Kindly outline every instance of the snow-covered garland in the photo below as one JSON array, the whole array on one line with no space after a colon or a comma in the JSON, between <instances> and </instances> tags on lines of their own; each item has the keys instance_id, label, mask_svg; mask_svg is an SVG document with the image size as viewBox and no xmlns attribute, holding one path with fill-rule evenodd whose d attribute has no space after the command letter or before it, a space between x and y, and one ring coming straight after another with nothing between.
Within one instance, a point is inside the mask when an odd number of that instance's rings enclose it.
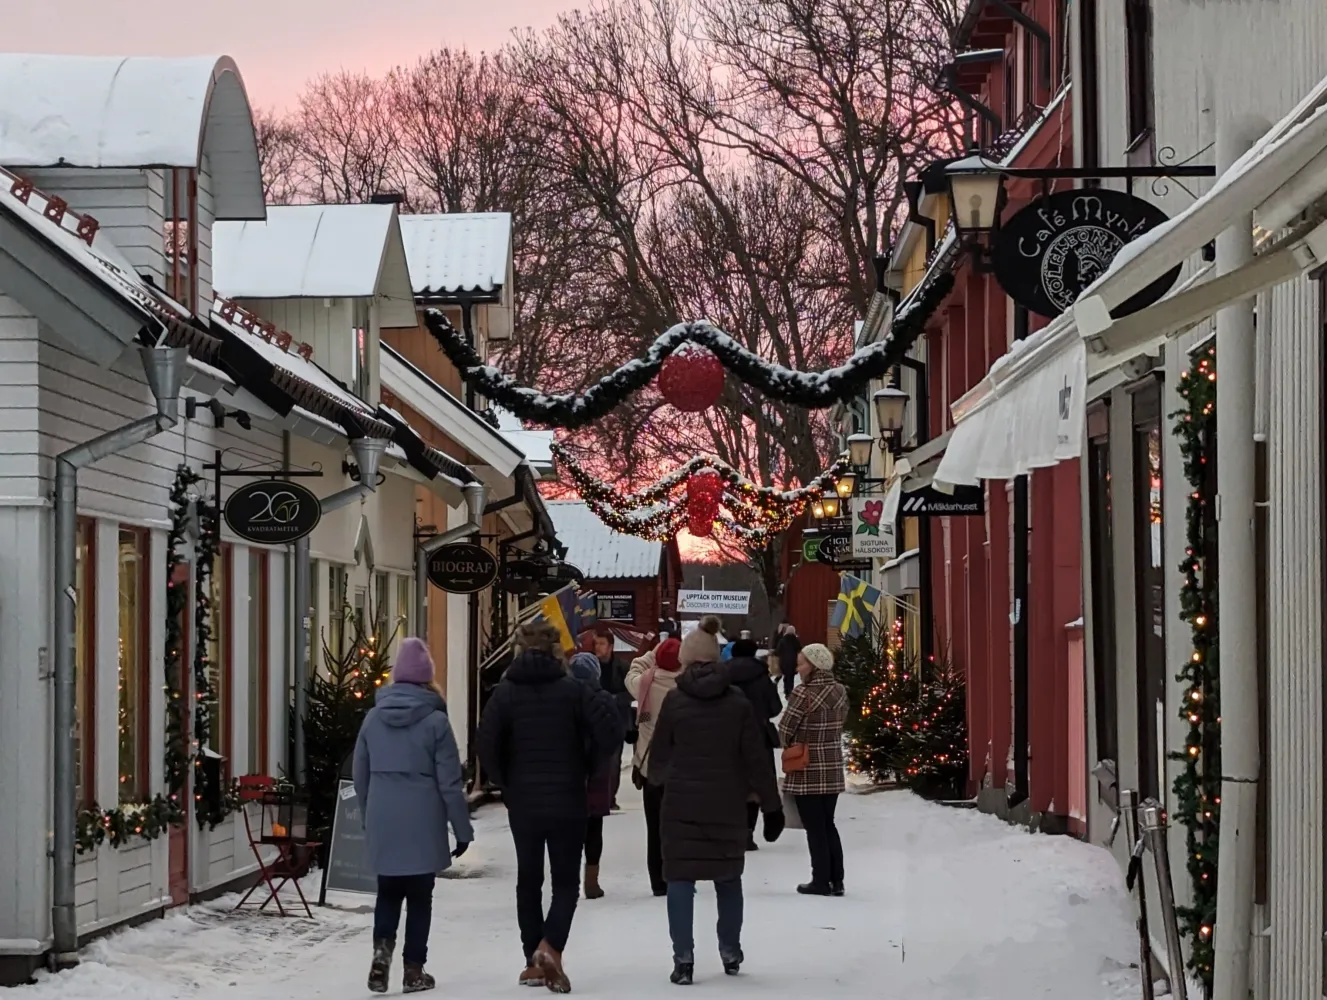
<instances>
[{"instance_id":1,"label":"snow-covered garland","mask_svg":"<svg viewBox=\"0 0 1327 1000\"><path fill-rule=\"evenodd\" d=\"M679 323L658 337L644 356L621 365L583 393L549 394L522 385L496 368L486 365L463 332L457 331L438 308L425 310L425 321L430 332L469 386L520 418L550 427L579 428L603 418L633 393L647 386L659 373L665 359L687 343L697 344L712 352L729 372L770 398L809 408L824 408L859 395L872 379L879 379L900 362L923 332L927 320L953 288L954 278L948 273L940 275L894 318L890 333L881 341L859 349L844 365L820 373L803 372L772 364L746 349L734 338L706 321Z\"/></svg>"},{"instance_id":2,"label":"snow-covered garland","mask_svg":"<svg viewBox=\"0 0 1327 1000\"><path fill-rule=\"evenodd\" d=\"M618 512L599 501L587 500L587 507L616 532L655 541L668 541L675 537L688 523L688 514L685 500L669 504L638 518ZM716 525L740 544L748 548L764 548L779 531L764 527L755 527L744 525L721 512L715 520Z\"/></svg>"}]
</instances>

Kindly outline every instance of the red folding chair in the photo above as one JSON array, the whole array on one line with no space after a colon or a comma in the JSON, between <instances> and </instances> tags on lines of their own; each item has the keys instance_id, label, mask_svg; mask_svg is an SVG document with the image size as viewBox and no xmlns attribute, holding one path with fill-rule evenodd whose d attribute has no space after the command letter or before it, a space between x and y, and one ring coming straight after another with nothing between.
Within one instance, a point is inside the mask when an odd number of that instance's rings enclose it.
<instances>
[{"instance_id":1,"label":"red folding chair","mask_svg":"<svg viewBox=\"0 0 1327 1000\"><path fill-rule=\"evenodd\" d=\"M320 845L303 839L302 831L297 835L293 818L295 806L293 790L278 790L274 778L252 775L239 778L239 796L249 845L259 867L259 878L237 904L235 910L244 906L258 889L265 885L270 892L257 909L262 912L273 901L281 917L288 916L280 898L281 891L288 885L293 886L309 918L313 913L298 881L308 872L314 851ZM260 814L256 831L248 806L259 802ZM265 859L259 847L274 847L278 853L269 860Z\"/></svg>"}]
</instances>

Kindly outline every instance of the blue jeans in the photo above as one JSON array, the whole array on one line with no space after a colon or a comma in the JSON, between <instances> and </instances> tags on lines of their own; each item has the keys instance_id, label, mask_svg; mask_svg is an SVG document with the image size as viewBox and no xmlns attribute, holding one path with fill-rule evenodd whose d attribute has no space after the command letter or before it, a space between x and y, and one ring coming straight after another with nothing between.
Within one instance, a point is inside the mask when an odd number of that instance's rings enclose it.
<instances>
[{"instance_id":1,"label":"blue jeans","mask_svg":"<svg viewBox=\"0 0 1327 1000\"><path fill-rule=\"evenodd\" d=\"M675 962L694 963L694 902L697 884L691 881L668 881L667 909ZM715 883L718 908L717 934L721 959L725 961L742 961L742 953L740 943L743 920L743 898L741 877L732 880Z\"/></svg>"},{"instance_id":2,"label":"blue jeans","mask_svg":"<svg viewBox=\"0 0 1327 1000\"><path fill-rule=\"evenodd\" d=\"M432 873L406 876L378 876L378 891L376 899L373 937L375 941L396 942L403 902L406 906L405 939L402 955L404 963L423 966L427 958L427 947L431 922L431 906L436 876Z\"/></svg>"}]
</instances>

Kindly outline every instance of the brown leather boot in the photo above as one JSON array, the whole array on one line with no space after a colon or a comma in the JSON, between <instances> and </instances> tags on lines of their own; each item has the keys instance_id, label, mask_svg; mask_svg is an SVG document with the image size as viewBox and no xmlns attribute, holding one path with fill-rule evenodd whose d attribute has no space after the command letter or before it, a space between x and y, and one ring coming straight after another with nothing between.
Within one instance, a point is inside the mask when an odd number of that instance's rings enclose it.
<instances>
[{"instance_id":1,"label":"brown leather boot","mask_svg":"<svg viewBox=\"0 0 1327 1000\"><path fill-rule=\"evenodd\" d=\"M531 959L530 963L526 969L521 973L518 979L518 985L526 987L545 987L545 975L542 969Z\"/></svg>"},{"instance_id":2,"label":"brown leather boot","mask_svg":"<svg viewBox=\"0 0 1327 1000\"><path fill-rule=\"evenodd\" d=\"M535 953L534 960L535 964L544 973L544 985L551 992L561 994L569 994L571 990L571 984L563 968L562 959L562 953L555 950L545 941L540 943Z\"/></svg>"},{"instance_id":3,"label":"brown leather boot","mask_svg":"<svg viewBox=\"0 0 1327 1000\"><path fill-rule=\"evenodd\" d=\"M586 865L584 883L584 895L587 900L591 900L603 898L605 894L600 886L598 878L599 870L599 865Z\"/></svg>"}]
</instances>

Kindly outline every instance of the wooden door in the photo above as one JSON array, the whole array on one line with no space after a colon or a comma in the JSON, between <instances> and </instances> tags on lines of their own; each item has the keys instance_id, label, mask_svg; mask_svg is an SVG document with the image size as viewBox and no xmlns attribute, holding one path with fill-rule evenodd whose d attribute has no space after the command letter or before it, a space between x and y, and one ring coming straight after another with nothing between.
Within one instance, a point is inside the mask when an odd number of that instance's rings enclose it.
<instances>
[{"instance_id":1,"label":"wooden door","mask_svg":"<svg viewBox=\"0 0 1327 1000\"><path fill-rule=\"evenodd\" d=\"M179 823L169 829L169 856L168 871L169 889L172 905L181 905L189 902L189 836L192 820L191 765L187 765L186 783L181 795L181 804L184 815ZM187 707L192 705L192 661L191 620L189 613L192 603L191 599L186 601L181 624L181 682L182 686L181 699L186 706L182 720L182 739L187 749L190 738L192 714ZM172 581L175 586L188 586L191 580L187 565L175 566Z\"/></svg>"}]
</instances>

